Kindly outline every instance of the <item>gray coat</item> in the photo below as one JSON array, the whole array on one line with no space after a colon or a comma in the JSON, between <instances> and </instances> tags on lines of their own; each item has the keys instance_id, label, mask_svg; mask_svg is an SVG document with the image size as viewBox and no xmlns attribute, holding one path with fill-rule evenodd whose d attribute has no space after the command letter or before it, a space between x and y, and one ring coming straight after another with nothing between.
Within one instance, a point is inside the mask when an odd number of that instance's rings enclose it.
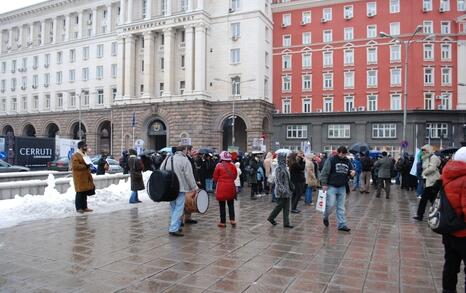
<instances>
[{"instance_id":1,"label":"gray coat","mask_svg":"<svg viewBox=\"0 0 466 293\"><path fill-rule=\"evenodd\" d=\"M393 166L393 161L387 156L386 156L382 158L376 161L376 162L374 165L375 168L378 168L378 178L386 179L390 179L391 177L391 170Z\"/></svg>"},{"instance_id":2,"label":"gray coat","mask_svg":"<svg viewBox=\"0 0 466 293\"><path fill-rule=\"evenodd\" d=\"M190 192L196 190L197 186L193 171L192 166L189 160L183 152L177 151L173 157L173 165L174 171L179 181L180 187L180 192ZM169 155L162 164L160 168L162 170L171 170L171 160Z\"/></svg>"},{"instance_id":3,"label":"gray coat","mask_svg":"<svg viewBox=\"0 0 466 293\"><path fill-rule=\"evenodd\" d=\"M279 153L277 158L278 164L277 168L275 170L275 181L274 179L275 187L275 194L277 198L290 198L293 192L291 189L290 175L287 169L286 162L286 153Z\"/></svg>"}]
</instances>

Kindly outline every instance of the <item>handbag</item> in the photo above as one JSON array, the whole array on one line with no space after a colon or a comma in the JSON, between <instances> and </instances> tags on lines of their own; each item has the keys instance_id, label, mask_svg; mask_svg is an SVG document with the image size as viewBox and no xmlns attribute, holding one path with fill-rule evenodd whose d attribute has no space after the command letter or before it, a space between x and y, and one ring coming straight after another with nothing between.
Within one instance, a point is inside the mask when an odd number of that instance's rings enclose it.
<instances>
[{"instance_id":1,"label":"handbag","mask_svg":"<svg viewBox=\"0 0 466 293\"><path fill-rule=\"evenodd\" d=\"M458 216L455 211L450 204L443 188L441 188L437 198L434 202L430 209L428 217L428 224L431 229L436 233L444 235L447 235L460 230L466 229L466 224L464 220L464 215Z\"/></svg>"},{"instance_id":2,"label":"handbag","mask_svg":"<svg viewBox=\"0 0 466 293\"><path fill-rule=\"evenodd\" d=\"M180 186L178 178L174 171L173 162L173 156L174 155L170 156L171 166L171 170L166 170L166 166L168 159L166 160L164 166L164 170L160 169L153 171L148 181L147 186L147 191L151 199L155 202L173 201L178 197Z\"/></svg>"},{"instance_id":3,"label":"handbag","mask_svg":"<svg viewBox=\"0 0 466 293\"><path fill-rule=\"evenodd\" d=\"M326 206L327 192L322 190L319 190L316 207L316 210L321 212L324 213Z\"/></svg>"}]
</instances>

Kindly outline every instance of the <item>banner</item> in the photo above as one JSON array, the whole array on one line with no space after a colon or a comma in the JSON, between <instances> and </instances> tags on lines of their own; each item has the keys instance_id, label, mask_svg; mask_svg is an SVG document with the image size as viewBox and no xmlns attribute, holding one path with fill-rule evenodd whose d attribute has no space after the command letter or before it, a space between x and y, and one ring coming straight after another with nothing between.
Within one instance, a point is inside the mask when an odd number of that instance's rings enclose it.
<instances>
[{"instance_id":1,"label":"banner","mask_svg":"<svg viewBox=\"0 0 466 293\"><path fill-rule=\"evenodd\" d=\"M419 161L419 153L422 151L418 148L416 148L416 150L413 164L411 170L410 169L410 174L414 176L417 176L417 165Z\"/></svg>"},{"instance_id":2,"label":"banner","mask_svg":"<svg viewBox=\"0 0 466 293\"><path fill-rule=\"evenodd\" d=\"M14 152L15 160L15 164L27 167L34 168L43 168L47 167L47 163L55 159L55 139L53 138L22 137L15 137L15 147Z\"/></svg>"},{"instance_id":3,"label":"banner","mask_svg":"<svg viewBox=\"0 0 466 293\"><path fill-rule=\"evenodd\" d=\"M55 139L56 147L56 159L64 157L71 159L71 157L77 150L77 143L80 141L71 139L61 138L57 135Z\"/></svg>"}]
</instances>

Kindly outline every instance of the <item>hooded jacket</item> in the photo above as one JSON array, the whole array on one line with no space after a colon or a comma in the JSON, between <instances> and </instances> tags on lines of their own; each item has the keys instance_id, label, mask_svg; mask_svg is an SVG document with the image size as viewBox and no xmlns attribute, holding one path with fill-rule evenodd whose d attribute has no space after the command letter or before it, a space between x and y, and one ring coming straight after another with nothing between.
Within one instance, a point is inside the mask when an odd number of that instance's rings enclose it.
<instances>
[{"instance_id":1,"label":"hooded jacket","mask_svg":"<svg viewBox=\"0 0 466 293\"><path fill-rule=\"evenodd\" d=\"M458 161L452 160L447 163L443 169L442 176L442 181L445 193L448 200L450 204L455 211L458 216L463 216L464 219L466 219L466 162L462 161ZM458 237L466 237L466 229L465 229L452 233L453 236Z\"/></svg>"},{"instance_id":2,"label":"hooded jacket","mask_svg":"<svg viewBox=\"0 0 466 293\"><path fill-rule=\"evenodd\" d=\"M425 187L430 187L434 185L434 184L440 177L439 167L441 163L440 159L435 155L434 156L432 146L428 145L425 145L421 148L426 150L426 153L422 155L421 160L422 158L422 179L426 179L426 183Z\"/></svg>"},{"instance_id":3,"label":"hooded jacket","mask_svg":"<svg viewBox=\"0 0 466 293\"><path fill-rule=\"evenodd\" d=\"M287 165L286 161L287 155L286 153L278 153L277 160L278 164L275 170L275 194L277 198L290 198L292 195L292 191L290 187L290 175L287 169Z\"/></svg>"}]
</instances>

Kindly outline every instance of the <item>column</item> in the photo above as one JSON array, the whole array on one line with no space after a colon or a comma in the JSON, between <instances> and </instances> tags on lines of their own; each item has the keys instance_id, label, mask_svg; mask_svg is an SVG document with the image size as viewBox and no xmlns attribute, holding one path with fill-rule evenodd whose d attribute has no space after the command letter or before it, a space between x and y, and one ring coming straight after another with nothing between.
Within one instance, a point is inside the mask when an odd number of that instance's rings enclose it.
<instances>
[{"instance_id":1,"label":"column","mask_svg":"<svg viewBox=\"0 0 466 293\"><path fill-rule=\"evenodd\" d=\"M70 14L67 14L65 17L65 33L64 31L65 36L64 41L69 41L70 36L71 24L71 19Z\"/></svg>"},{"instance_id":2,"label":"column","mask_svg":"<svg viewBox=\"0 0 466 293\"><path fill-rule=\"evenodd\" d=\"M194 30L193 32L194 28L192 25L189 25L185 26L185 89L184 94L191 94L193 89L193 54L194 46L193 48Z\"/></svg>"},{"instance_id":3,"label":"column","mask_svg":"<svg viewBox=\"0 0 466 293\"><path fill-rule=\"evenodd\" d=\"M30 28L29 33L29 35L30 33L29 38L27 42L32 46L34 41L34 23L31 23L29 28ZM28 46L29 48L29 45Z\"/></svg>"},{"instance_id":4,"label":"column","mask_svg":"<svg viewBox=\"0 0 466 293\"><path fill-rule=\"evenodd\" d=\"M12 48L13 40L13 27L9 29L8 32L9 35L8 40L8 48L12 49L10 48Z\"/></svg>"},{"instance_id":5,"label":"column","mask_svg":"<svg viewBox=\"0 0 466 293\"><path fill-rule=\"evenodd\" d=\"M188 12L194 11L193 10L193 1L195 0L188 0Z\"/></svg>"},{"instance_id":6,"label":"column","mask_svg":"<svg viewBox=\"0 0 466 293\"><path fill-rule=\"evenodd\" d=\"M125 17L127 12L126 11L126 0L120 0L120 7L119 24L121 25L125 23Z\"/></svg>"},{"instance_id":7,"label":"column","mask_svg":"<svg viewBox=\"0 0 466 293\"><path fill-rule=\"evenodd\" d=\"M107 29L106 29L108 33L112 31L112 26L113 10L112 6L111 4L107 6L107 17L106 21L107 21L106 25Z\"/></svg>"},{"instance_id":8,"label":"column","mask_svg":"<svg viewBox=\"0 0 466 293\"><path fill-rule=\"evenodd\" d=\"M127 19L127 23L128 23L132 22L133 18L133 0L128 0L128 4L127 11L128 14Z\"/></svg>"},{"instance_id":9,"label":"column","mask_svg":"<svg viewBox=\"0 0 466 293\"><path fill-rule=\"evenodd\" d=\"M195 92L205 92L206 72L206 29L205 24L201 23L196 25L195 32Z\"/></svg>"},{"instance_id":10,"label":"column","mask_svg":"<svg viewBox=\"0 0 466 293\"><path fill-rule=\"evenodd\" d=\"M146 14L145 19L148 20L152 18L152 0L147 0L146 3Z\"/></svg>"},{"instance_id":11,"label":"column","mask_svg":"<svg viewBox=\"0 0 466 293\"><path fill-rule=\"evenodd\" d=\"M164 29L164 38L165 42L164 47L164 91L163 96L171 96L173 93L174 70L173 66L174 38L174 32L172 27Z\"/></svg>"},{"instance_id":12,"label":"column","mask_svg":"<svg viewBox=\"0 0 466 293\"><path fill-rule=\"evenodd\" d=\"M4 45L3 41L4 43L3 32L1 29L0 31L0 53L3 53L3 43Z\"/></svg>"},{"instance_id":13,"label":"column","mask_svg":"<svg viewBox=\"0 0 466 293\"><path fill-rule=\"evenodd\" d=\"M51 43L53 43L53 44L58 42L58 17L54 17L52 21L53 21L52 26L52 35L53 39Z\"/></svg>"},{"instance_id":14,"label":"column","mask_svg":"<svg viewBox=\"0 0 466 293\"><path fill-rule=\"evenodd\" d=\"M166 16L170 16L172 13L172 0L166 0L166 7L167 13L166 11Z\"/></svg>"},{"instance_id":15,"label":"column","mask_svg":"<svg viewBox=\"0 0 466 293\"><path fill-rule=\"evenodd\" d=\"M125 66L124 71L125 69L124 88L124 94L126 98L130 98L134 96L135 80L135 37L132 35L128 35L125 39Z\"/></svg>"},{"instance_id":16,"label":"column","mask_svg":"<svg viewBox=\"0 0 466 293\"><path fill-rule=\"evenodd\" d=\"M124 85L125 61L124 56L125 50L125 39L119 35L118 39L117 64L117 97L121 99L124 95Z\"/></svg>"},{"instance_id":17,"label":"column","mask_svg":"<svg viewBox=\"0 0 466 293\"><path fill-rule=\"evenodd\" d=\"M18 28L18 37L17 46L18 48L22 47L23 43L23 27L21 24Z\"/></svg>"},{"instance_id":18,"label":"column","mask_svg":"<svg viewBox=\"0 0 466 293\"><path fill-rule=\"evenodd\" d=\"M78 16L78 39L84 38L83 37L83 11L81 11L83 10L79 11Z\"/></svg>"},{"instance_id":19,"label":"column","mask_svg":"<svg viewBox=\"0 0 466 293\"><path fill-rule=\"evenodd\" d=\"M97 8L93 8L92 11L92 36L96 36L97 34Z\"/></svg>"},{"instance_id":20,"label":"column","mask_svg":"<svg viewBox=\"0 0 466 293\"><path fill-rule=\"evenodd\" d=\"M204 8L204 0L197 0L197 10L203 10Z\"/></svg>"},{"instance_id":21,"label":"column","mask_svg":"<svg viewBox=\"0 0 466 293\"><path fill-rule=\"evenodd\" d=\"M43 46L45 45L46 35L46 22L45 20L41 22L41 45Z\"/></svg>"},{"instance_id":22,"label":"column","mask_svg":"<svg viewBox=\"0 0 466 293\"><path fill-rule=\"evenodd\" d=\"M155 45L154 32L150 31L144 33L144 96L155 97L154 88L154 71Z\"/></svg>"}]
</instances>

